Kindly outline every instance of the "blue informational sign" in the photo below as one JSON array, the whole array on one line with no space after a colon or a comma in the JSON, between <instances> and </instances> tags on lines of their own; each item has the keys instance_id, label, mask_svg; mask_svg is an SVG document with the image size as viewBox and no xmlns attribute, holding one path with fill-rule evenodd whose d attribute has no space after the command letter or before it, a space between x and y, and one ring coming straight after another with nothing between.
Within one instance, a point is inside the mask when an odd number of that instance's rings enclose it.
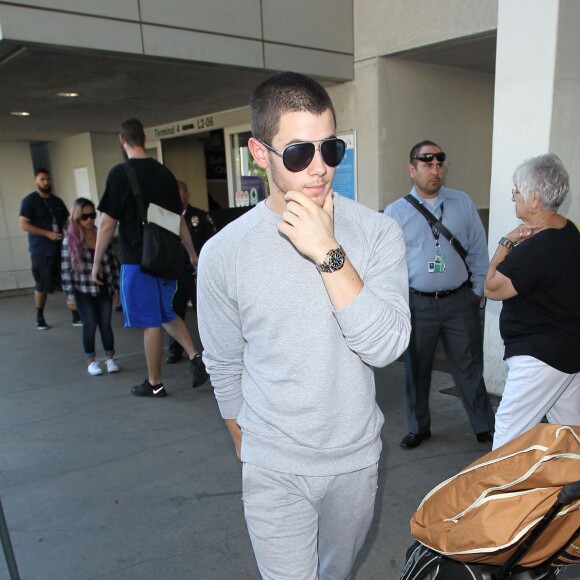
<instances>
[{"instance_id":1,"label":"blue informational sign","mask_svg":"<svg viewBox=\"0 0 580 580\"><path fill-rule=\"evenodd\" d=\"M333 182L333 190L345 197L355 200L357 199L356 192L356 159L355 132L350 133L338 134L337 136L345 141L346 145L346 151L344 159L339 166L337 166Z\"/></svg>"}]
</instances>

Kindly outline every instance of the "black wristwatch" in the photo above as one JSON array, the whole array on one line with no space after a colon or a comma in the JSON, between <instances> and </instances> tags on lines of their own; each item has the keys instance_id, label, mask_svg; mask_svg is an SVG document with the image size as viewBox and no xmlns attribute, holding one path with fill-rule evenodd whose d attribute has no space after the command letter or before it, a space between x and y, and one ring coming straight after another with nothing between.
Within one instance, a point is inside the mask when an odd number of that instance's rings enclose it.
<instances>
[{"instance_id":1,"label":"black wristwatch","mask_svg":"<svg viewBox=\"0 0 580 580\"><path fill-rule=\"evenodd\" d=\"M502 236L499 241L498 244L503 246L507 248L509 252L510 251L514 248L516 244L513 243L509 238L505 237Z\"/></svg>"},{"instance_id":2,"label":"black wristwatch","mask_svg":"<svg viewBox=\"0 0 580 580\"><path fill-rule=\"evenodd\" d=\"M342 247L340 245L338 248L330 250L326 255L322 263L316 265L317 270L322 273L331 273L341 269L344 265L346 255Z\"/></svg>"}]
</instances>

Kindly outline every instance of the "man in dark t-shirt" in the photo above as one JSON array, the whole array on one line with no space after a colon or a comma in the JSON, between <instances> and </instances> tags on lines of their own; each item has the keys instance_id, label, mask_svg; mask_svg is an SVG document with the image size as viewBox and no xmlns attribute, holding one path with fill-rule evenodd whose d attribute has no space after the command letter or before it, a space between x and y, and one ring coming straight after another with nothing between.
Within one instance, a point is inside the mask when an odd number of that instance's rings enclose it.
<instances>
[{"instance_id":1,"label":"man in dark t-shirt","mask_svg":"<svg viewBox=\"0 0 580 580\"><path fill-rule=\"evenodd\" d=\"M34 298L37 316L37 328L42 331L48 328L44 315L44 309L47 299L47 294L53 293L55 288L60 288L60 260L62 239L69 213L63 201L52 193L52 185L49 171L43 168L38 168L35 173L36 190L22 199L19 216L21 229L28 233L29 251L31 256L32 272L35 282ZM81 324L76 310L73 314L73 325Z\"/></svg>"},{"instance_id":2,"label":"man in dark t-shirt","mask_svg":"<svg viewBox=\"0 0 580 580\"><path fill-rule=\"evenodd\" d=\"M93 273L93 280L98 284L102 283L99 278L102 256L112 239L118 224L121 259L121 285L120 292L126 327L144 328L144 342L148 373L148 377L143 383L132 388L132 394L138 396L165 397L167 393L161 379L161 365L163 344L162 327L181 344L189 356L193 388L202 385L208 378L201 357L194 348L190 334L182 319L171 310L171 299L175 291L176 282L141 272L143 226L139 218L138 201L133 192L126 173L127 165L134 169L141 192L142 201L146 212L150 202L179 215L182 209L176 180L170 171L161 164L148 156L145 150L145 137L142 124L136 119L128 119L121 124L119 138L126 162L115 166L109 172L104 193L98 207L102 214L97 236ZM180 235L193 267L197 266L197 256L183 217L180 219Z\"/></svg>"}]
</instances>

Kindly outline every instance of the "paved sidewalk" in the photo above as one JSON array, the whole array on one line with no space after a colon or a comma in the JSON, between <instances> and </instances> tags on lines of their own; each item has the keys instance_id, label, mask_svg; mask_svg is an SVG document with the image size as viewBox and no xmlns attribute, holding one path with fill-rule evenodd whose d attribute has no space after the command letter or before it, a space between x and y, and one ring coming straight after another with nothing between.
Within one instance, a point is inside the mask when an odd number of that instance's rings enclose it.
<instances>
[{"instance_id":1,"label":"paved sidewalk","mask_svg":"<svg viewBox=\"0 0 580 580\"><path fill-rule=\"evenodd\" d=\"M170 396L164 399L140 399L130 395L130 387L146 378L141 331L122 329L122 314L114 313L117 358L121 373L89 377L82 357L81 328L73 327L61 293L49 297L46 314L50 330L36 331L32 294L0 297L0 494L22 579L194 580L259 579L243 517L240 471L227 430L219 415L210 384L191 390L187 362L163 367L163 378ZM356 580L397 580L404 565L405 551L412 542L408 520L427 491L489 450L489 446L477 443L458 398L439 392L452 386L450 374L434 371L432 392L433 438L415 450L402 450L398 443L407 430L404 407L404 370L399 362L377 372L377 399L386 416L375 519L355 569ZM0 554L0 580L9 578L4 559ZM188 312L188 325L193 328L195 316Z\"/></svg>"}]
</instances>

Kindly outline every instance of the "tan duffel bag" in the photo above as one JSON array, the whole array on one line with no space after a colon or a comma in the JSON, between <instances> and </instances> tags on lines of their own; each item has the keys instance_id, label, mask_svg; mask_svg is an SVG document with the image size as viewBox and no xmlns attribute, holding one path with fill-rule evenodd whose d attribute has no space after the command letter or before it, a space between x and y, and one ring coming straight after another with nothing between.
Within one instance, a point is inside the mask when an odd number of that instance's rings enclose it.
<instances>
[{"instance_id":1,"label":"tan duffel bag","mask_svg":"<svg viewBox=\"0 0 580 580\"><path fill-rule=\"evenodd\" d=\"M530 530L543 516L555 502L558 493L564 484L580 480L580 426L541 424L501 447L487 454L456 475L437 486L424 498L411 520L411 533L421 543L452 559L468 562L501 565L507 560ZM535 567L548 559L566 545L580 525L580 499L560 511L551 523L539 542L527 553L519 565L527 567Z\"/></svg>"}]
</instances>

